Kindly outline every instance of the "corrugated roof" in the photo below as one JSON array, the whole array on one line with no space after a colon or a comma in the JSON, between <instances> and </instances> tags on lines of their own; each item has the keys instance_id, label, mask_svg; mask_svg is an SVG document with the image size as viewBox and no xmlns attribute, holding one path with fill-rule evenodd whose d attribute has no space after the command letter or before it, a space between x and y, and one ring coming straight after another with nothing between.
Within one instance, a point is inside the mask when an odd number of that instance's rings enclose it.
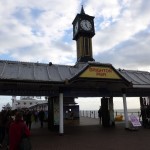
<instances>
[{"instance_id":1,"label":"corrugated roof","mask_svg":"<svg viewBox=\"0 0 150 150\"><path fill-rule=\"evenodd\" d=\"M145 71L140 71L130 70L126 70L122 69L124 70L119 69L118 72L127 80L133 84L133 87L142 88L150 88L150 73Z\"/></svg>"},{"instance_id":2,"label":"corrugated roof","mask_svg":"<svg viewBox=\"0 0 150 150\"><path fill-rule=\"evenodd\" d=\"M79 63L78 63L74 66L64 65L60 65L49 63L51 64L38 63L22 62L14 61L10 61L0 60L0 79L12 80L25 81L48 82L64 82L64 81L72 79L85 69L88 65L107 66L113 67L114 70L115 68L110 64L105 64L97 62ZM133 87L144 88L150 88L150 73L145 71L123 70L119 69L118 68L117 72L128 81L132 83Z\"/></svg>"},{"instance_id":3,"label":"corrugated roof","mask_svg":"<svg viewBox=\"0 0 150 150\"><path fill-rule=\"evenodd\" d=\"M67 78L68 80L70 79L80 72L87 64L78 65L74 66L60 65L52 64L34 63L25 62L9 61L5 61L1 60L0 63L0 79L16 80L35 81L47 81L62 82L66 80Z\"/></svg>"}]
</instances>

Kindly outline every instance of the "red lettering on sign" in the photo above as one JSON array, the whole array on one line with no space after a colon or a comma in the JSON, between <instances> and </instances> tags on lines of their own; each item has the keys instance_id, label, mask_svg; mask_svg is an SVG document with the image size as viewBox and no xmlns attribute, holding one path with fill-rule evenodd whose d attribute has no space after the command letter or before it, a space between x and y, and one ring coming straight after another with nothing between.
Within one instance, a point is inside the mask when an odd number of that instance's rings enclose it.
<instances>
[{"instance_id":1,"label":"red lettering on sign","mask_svg":"<svg viewBox=\"0 0 150 150\"><path fill-rule=\"evenodd\" d=\"M102 77L106 76L106 73L96 73L97 76L104 76Z\"/></svg>"},{"instance_id":2,"label":"red lettering on sign","mask_svg":"<svg viewBox=\"0 0 150 150\"><path fill-rule=\"evenodd\" d=\"M109 68L99 68L89 67L89 71L91 72L102 73L112 73L112 70Z\"/></svg>"}]
</instances>

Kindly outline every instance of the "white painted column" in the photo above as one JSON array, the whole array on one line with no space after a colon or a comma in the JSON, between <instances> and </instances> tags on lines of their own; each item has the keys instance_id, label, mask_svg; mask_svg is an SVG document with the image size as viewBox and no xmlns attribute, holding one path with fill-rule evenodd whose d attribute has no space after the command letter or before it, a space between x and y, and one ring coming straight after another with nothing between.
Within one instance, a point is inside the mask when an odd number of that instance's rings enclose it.
<instances>
[{"instance_id":1,"label":"white painted column","mask_svg":"<svg viewBox=\"0 0 150 150\"><path fill-rule=\"evenodd\" d=\"M63 134L64 132L64 123L63 120L64 122L63 117L63 93L59 93L59 134Z\"/></svg>"},{"instance_id":2,"label":"white painted column","mask_svg":"<svg viewBox=\"0 0 150 150\"><path fill-rule=\"evenodd\" d=\"M124 94L123 92L123 100L124 112L125 124L125 128L128 129L129 127L129 121L127 109L126 96L125 92Z\"/></svg>"}]
</instances>

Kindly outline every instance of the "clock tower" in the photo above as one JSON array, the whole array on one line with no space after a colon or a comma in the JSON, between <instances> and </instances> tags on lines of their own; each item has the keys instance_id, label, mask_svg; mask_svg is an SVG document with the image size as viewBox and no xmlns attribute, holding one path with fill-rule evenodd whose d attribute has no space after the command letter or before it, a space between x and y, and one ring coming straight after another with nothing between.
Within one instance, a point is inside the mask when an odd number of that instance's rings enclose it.
<instances>
[{"instance_id":1,"label":"clock tower","mask_svg":"<svg viewBox=\"0 0 150 150\"><path fill-rule=\"evenodd\" d=\"M94 17L92 16L86 15L82 5L80 14L77 14L72 24L73 24L73 40L76 40L77 50L77 62L83 62L94 61L92 51L92 38L95 34L94 23Z\"/></svg>"}]
</instances>

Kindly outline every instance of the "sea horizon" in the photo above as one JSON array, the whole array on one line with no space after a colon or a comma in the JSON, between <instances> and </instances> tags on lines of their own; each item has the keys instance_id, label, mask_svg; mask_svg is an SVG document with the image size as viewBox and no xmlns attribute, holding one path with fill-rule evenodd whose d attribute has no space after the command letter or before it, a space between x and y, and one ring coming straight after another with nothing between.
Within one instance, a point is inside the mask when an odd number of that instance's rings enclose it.
<instances>
[{"instance_id":1,"label":"sea horizon","mask_svg":"<svg viewBox=\"0 0 150 150\"><path fill-rule=\"evenodd\" d=\"M98 115L98 110L80 110L80 115L82 116L94 118L99 118ZM132 108L128 109L127 109L129 117L131 114L132 114L136 116L138 119L139 117L141 112L139 108L130 109ZM114 109L114 117L118 115L122 115L124 118L124 110L122 109Z\"/></svg>"}]
</instances>

